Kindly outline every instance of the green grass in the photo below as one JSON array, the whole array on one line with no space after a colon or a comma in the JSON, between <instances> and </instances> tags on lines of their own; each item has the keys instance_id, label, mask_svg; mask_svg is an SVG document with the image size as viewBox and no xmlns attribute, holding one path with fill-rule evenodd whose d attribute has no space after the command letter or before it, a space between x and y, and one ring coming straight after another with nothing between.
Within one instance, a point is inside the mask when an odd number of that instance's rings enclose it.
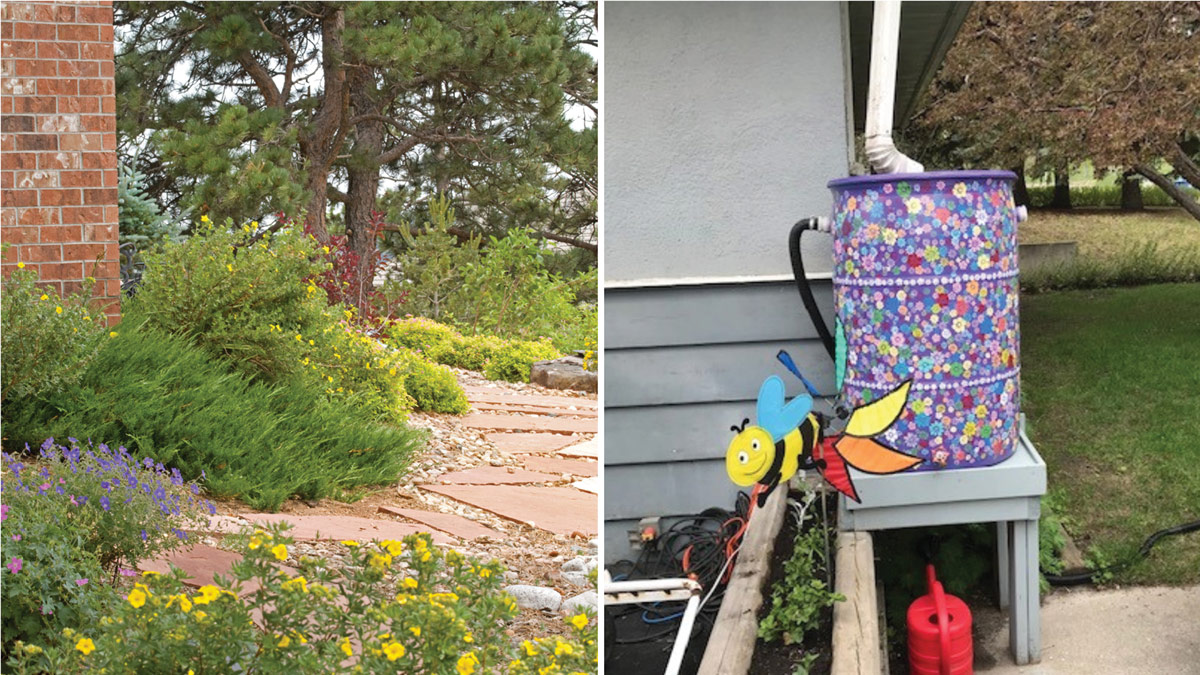
<instances>
[{"instance_id":1,"label":"green grass","mask_svg":"<svg viewBox=\"0 0 1200 675\"><path fill-rule=\"evenodd\" d=\"M1159 529L1200 518L1200 284L1174 284L1131 288L1057 292L1021 298L1023 408L1028 416L1031 436L1048 465L1051 496L1070 533L1089 555L1117 561L1132 556L1147 536ZM1119 582L1180 584L1200 582L1200 533L1166 538L1155 547L1149 558L1116 575Z\"/></svg>"}]
</instances>

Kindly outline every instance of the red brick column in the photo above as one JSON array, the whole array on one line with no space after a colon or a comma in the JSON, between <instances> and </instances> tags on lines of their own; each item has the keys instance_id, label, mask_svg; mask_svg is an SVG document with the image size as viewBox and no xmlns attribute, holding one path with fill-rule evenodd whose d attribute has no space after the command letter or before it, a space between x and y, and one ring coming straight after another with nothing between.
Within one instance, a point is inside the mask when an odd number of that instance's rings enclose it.
<instances>
[{"instance_id":1,"label":"red brick column","mask_svg":"<svg viewBox=\"0 0 1200 675\"><path fill-rule=\"evenodd\" d=\"M81 0L54 2L4 1L0 13L0 240L11 245L0 265L5 277L20 263L37 268L41 281L63 293L79 289L88 275L96 279L95 296L111 322L119 320L118 220L113 18L111 2Z\"/></svg>"}]
</instances>

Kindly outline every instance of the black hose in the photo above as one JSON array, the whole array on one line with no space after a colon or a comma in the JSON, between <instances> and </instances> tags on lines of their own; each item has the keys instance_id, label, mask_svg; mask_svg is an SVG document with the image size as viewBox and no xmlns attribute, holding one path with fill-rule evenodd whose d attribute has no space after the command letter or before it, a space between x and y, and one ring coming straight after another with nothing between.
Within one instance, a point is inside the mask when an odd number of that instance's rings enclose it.
<instances>
[{"instance_id":1,"label":"black hose","mask_svg":"<svg viewBox=\"0 0 1200 675\"><path fill-rule=\"evenodd\" d=\"M814 217L801 220L794 224L789 235L789 249L794 278L805 307L829 356L836 361L836 347L834 338L829 331L812 294L804 269L800 244L801 237L805 231L817 229L818 219Z\"/></svg>"},{"instance_id":2,"label":"black hose","mask_svg":"<svg viewBox=\"0 0 1200 675\"><path fill-rule=\"evenodd\" d=\"M1164 537L1192 532L1200 530L1200 520L1190 522L1163 529L1155 532L1148 537L1139 549L1136 555L1127 560L1090 571L1075 574L1063 575L1043 574L1049 584L1056 586L1075 586L1093 583L1094 577L1103 573L1113 572L1127 567L1139 559L1145 558L1156 543Z\"/></svg>"}]
</instances>

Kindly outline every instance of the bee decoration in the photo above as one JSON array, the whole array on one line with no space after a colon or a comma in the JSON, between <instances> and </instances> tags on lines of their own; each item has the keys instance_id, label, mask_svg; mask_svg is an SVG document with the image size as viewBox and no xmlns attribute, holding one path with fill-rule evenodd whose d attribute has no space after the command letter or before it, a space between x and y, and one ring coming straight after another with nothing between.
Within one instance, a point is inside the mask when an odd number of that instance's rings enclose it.
<instances>
[{"instance_id":1,"label":"bee decoration","mask_svg":"<svg viewBox=\"0 0 1200 675\"><path fill-rule=\"evenodd\" d=\"M815 469L838 491L861 503L847 466L872 474L888 474L907 470L923 460L891 448L877 440L900 416L907 401L911 380L907 380L883 397L851 410L843 433L833 438L825 439L826 417L812 410L814 398L806 392L785 402L785 385L779 377L771 376L764 381L759 391L756 409L757 425L750 425L748 418L730 428L736 433L726 452L726 469L733 482L744 487L759 484L765 487L757 496L760 507L778 483L787 481L799 470Z\"/></svg>"}]
</instances>

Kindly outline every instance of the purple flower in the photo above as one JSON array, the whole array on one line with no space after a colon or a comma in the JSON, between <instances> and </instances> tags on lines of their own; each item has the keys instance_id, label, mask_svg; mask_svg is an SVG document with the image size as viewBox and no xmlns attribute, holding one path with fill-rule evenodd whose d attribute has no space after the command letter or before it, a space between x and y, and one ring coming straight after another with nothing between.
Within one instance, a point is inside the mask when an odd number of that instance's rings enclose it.
<instances>
[{"instance_id":1,"label":"purple flower","mask_svg":"<svg viewBox=\"0 0 1200 675\"><path fill-rule=\"evenodd\" d=\"M83 586L90 582L87 578L80 578L75 581L76 585L79 586Z\"/></svg>"},{"instance_id":2,"label":"purple flower","mask_svg":"<svg viewBox=\"0 0 1200 675\"><path fill-rule=\"evenodd\" d=\"M148 536L146 530L142 529L141 532L141 538L144 543L147 540Z\"/></svg>"},{"instance_id":3,"label":"purple flower","mask_svg":"<svg viewBox=\"0 0 1200 675\"><path fill-rule=\"evenodd\" d=\"M78 506L79 504L76 499L75 495L71 494L73 495L70 495L69 500L70 504L74 506Z\"/></svg>"},{"instance_id":4,"label":"purple flower","mask_svg":"<svg viewBox=\"0 0 1200 675\"><path fill-rule=\"evenodd\" d=\"M43 492L47 491L50 487L50 483L44 483L39 486L39 491Z\"/></svg>"},{"instance_id":5,"label":"purple flower","mask_svg":"<svg viewBox=\"0 0 1200 675\"><path fill-rule=\"evenodd\" d=\"M110 481L103 481L99 484L101 488L110 493L112 488Z\"/></svg>"},{"instance_id":6,"label":"purple flower","mask_svg":"<svg viewBox=\"0 0 1200 675\"><path fill-rule=\"evenodd\" d=\"M13 557L6 566L10 571L10 572L15 574L20 572L23 566L23 560L18 557Z\"/></svg>"},{"instance_id":7,"label":"purple flower","mask_svg":"<svg viewBox=\"0 0 1200 675\"><path fill-rule=\"evenodd\" d=\"M7 519L9 507L7 504L2 504L0 507L0 522Z\"/></svg>"},{"instance_id":8,"label":"purple flower","mask_svg":"<svg viewBox=\"0 0 1200 675\"><path fill-rule=\"evenodd\" d=\"M126 577L133 577L137 576L136 570L124 568L120 568L119 573L120 575Z\"/></svg>"},{"instance_id":9,"label":"purple flower","mask_svg":"<svg viewBox=\"0 0 1200 675\"><path fill-rule=\"evenodd\" d=\"M19 534L14 534L16 535L12 535L12 540L15 541L20 541L23 537Z\"/></svg>"},{"instance_id":10,"label":"purple flower","mask_svg":"<svg viewBox=\"0 0 1200 675\"><path fill-rule=\"evenodd\" d=\"M110 499L106 496L101 496L99 501L101 506L104 511L108 511L110 507Z\"/></svg>"}]
</instances>

